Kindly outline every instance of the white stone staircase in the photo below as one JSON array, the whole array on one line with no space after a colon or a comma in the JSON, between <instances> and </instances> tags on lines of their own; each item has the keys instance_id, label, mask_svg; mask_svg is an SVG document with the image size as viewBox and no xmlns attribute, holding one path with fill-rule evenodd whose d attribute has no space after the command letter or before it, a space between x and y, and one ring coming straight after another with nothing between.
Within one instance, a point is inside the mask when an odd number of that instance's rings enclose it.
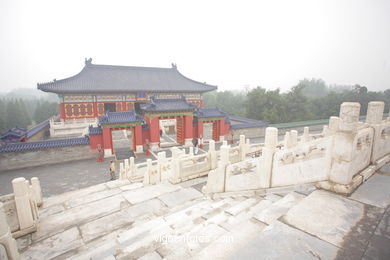
<instances>
[{"instance_id":1,"label":"white stone staircase","mask_svg":"<svg viewBox=\"0 0 390 260\"><path fill-rule=\"evenodd\" d=\"M37 259L43 256L48 259L56 258L85 259L163 259L202 258L206 256L221 256L222 252L227 256L242 247L245 242L281 217L293 206L302 199L305 195L286 189L274 191L281 195L274 194L270 190L268 194L259 195L254 192L247 192L224 194L224 197L213 196L214 198L207 197L194 188L183 183L179 185L163 184L143 187L142 184L116 181L99 185L55 198L50 198L42 212L41 228L32 238L32 244L25 248L24 257L28 259ZM100 208L98 212L89 212L88 208ZM68 218L61 222L57 215ZM44 256L42 250L46 250Z\"/></svg>"}]
</instances>

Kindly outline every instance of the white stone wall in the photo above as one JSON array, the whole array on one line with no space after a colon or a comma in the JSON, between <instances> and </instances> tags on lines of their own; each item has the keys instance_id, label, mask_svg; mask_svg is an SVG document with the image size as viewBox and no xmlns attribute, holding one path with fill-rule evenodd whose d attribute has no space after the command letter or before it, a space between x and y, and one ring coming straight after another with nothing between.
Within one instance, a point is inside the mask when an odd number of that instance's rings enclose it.
<instances>
[{"instance_id":1,"label":"white stone wall","mask_svg":"<svg viewBox=\"0 0 390 260\"><path fill-rule=\"evenodd\" d=\"M17 152L0 153L0 170L7 170L24 168L34 166L54 164L61 162L73 161L98 157L97 151L92 151L88 145L81 145L77 146L73 146L52 148L37 150Z\"/></svg>"}]
</instances>

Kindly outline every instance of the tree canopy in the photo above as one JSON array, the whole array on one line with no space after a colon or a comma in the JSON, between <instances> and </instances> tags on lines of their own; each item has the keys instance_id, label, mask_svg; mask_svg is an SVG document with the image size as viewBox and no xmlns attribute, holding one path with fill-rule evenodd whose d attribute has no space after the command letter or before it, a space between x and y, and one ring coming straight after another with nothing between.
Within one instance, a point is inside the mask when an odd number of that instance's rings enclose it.
<instances>
[{"instance_id":1,"label":"tree canopy","mask_svg":"<svg viewBox=\"0 0 390 260\"><path fill-rule=\"evenodd\" d=\"M342 85L327 85L322 79L302 79L297 85L292 87L289 91L282 93L280 89L270 90L261 87L257 87L247 91L227 91L207 93L204 97L205 107L218 107L223 110L232 115L241 116L259 120L271 123L278 123L319 119L323 119L328 118L333 115L338 115L339 111L339 107L342 102L359 102L361 105L361 115L365 115L367 111L368 102L373 101L384 101L386 105L384 111L389 112L390 96L390 89L383 91L369 91L367 87L356 84L352 86Z\"/></svg>"}]
</instances>

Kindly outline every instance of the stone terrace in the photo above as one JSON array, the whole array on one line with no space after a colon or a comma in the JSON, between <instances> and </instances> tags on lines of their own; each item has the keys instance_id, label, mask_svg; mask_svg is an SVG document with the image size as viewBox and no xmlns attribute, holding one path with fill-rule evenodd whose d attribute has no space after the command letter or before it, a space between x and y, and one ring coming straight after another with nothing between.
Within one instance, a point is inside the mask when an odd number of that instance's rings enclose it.
<instances>
[{"instance_id":1,"label":"stone terrace","mask_svg":"<svg viewBox=\"0 0 390 260\"><path fill-rule=\"evenodd\" d=\"M202 178L195 179L176 185L165 183L145 187L140 183L131 183L127 181L114 181L63 194L46 199L40 213L40 221L37 232L17 239L18 245L24 259L159 259L163 258L170 259L246 259L250 258L265 259L369 259L390 259L390 206L390 164L387 164L353 193L349 198L325 191L316 189L310 184L299 186L269 189L265 191L253 191L215 194L212 198L204 196L200 191L206 180Z\"/></svg>"}]
</instances>

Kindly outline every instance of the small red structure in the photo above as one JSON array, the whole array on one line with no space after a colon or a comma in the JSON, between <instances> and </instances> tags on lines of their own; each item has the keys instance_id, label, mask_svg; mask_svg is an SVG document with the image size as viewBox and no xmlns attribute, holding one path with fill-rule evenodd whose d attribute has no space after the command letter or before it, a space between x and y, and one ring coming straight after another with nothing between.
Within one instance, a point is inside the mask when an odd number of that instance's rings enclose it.
<instances>
[{"instance_id":1,"label":"small red structure","mask_svg":"<svg viewBox=\"0 0 390 260\"><path fill-rule=\"evenodd\" d=\"M149 141L147 138L145 142L146 148L146 152L145 153L148 157L150 154L150 149L149 151L150 146L149 148L150 144L149 146Z\"/></svg>"},{"instance_id":2,"label":"small red structure","mask_svg":"<svg viewBox=\"0 0 390 260\"><path fill-rule=\"evenodd\" d=\"M98 144L97 147L98 153L98 157L97 162L104 162L104 152L100 144Z\"/></svg>"}]
</instances>

